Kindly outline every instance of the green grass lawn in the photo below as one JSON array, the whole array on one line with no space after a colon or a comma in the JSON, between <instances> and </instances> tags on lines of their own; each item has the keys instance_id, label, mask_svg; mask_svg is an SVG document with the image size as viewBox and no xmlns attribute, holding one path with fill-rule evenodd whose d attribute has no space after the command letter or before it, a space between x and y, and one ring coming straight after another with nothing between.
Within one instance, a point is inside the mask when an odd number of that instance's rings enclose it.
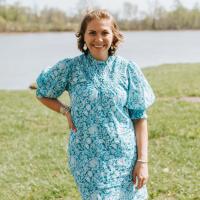
<instances>
[{"instance_id":1,"label":"green grass lawn","mask_svg":"<svg viewBox=\"0 0 200 200\"><path fill-rule=\"evenodd\" d=\"M1 150L0 157L0 200L80 200L80 196L75 185L73 178L70 174L67 164L66 149L69 129L66 119L62 116L46 108L35 99L35 91L25 90L27 91L0 91L0 146ZM161 200L197 200L200 196L199 186L200 182L200 158L199 154L200 144L200 103L185 102L180 100L179 97L190 96L200 97L200 64L188 64L180 65L176 65L167 65L146 69L144 71L156 94L157 98L157 102L149 109L149 166L150 178L148 184L149 195L150 199ZM66 93L60 98L66 102L70 102Z\"/></svg>"}]
</instances>

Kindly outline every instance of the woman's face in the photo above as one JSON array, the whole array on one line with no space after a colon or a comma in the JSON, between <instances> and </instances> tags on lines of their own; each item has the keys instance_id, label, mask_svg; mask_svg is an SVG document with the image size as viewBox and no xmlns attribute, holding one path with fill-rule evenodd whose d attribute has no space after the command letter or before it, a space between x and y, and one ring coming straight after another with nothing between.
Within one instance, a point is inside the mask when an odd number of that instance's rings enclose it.
<instances>
[{"instance_id":1,"label":"woman's face","mask_svg":"<svg viewBox=\"0 0 200 200\"><path fill-rule=\"evenodd\" d=\"M99 20L95 19L88 23L84 36L84 40L91 54L95 59L100 60L106 60L108 57L108 51L112 43L113 39L112 27L112 23L110 20L106 19L103 19Z\"/></svg>"}]
</instances>

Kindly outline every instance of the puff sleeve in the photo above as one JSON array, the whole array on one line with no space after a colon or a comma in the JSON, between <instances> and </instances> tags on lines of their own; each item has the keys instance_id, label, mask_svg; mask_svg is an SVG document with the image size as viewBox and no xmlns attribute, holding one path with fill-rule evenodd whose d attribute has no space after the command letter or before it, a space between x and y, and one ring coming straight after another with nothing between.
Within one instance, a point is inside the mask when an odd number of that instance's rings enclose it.
<instances>
[{"instance_id":1,"label":"puff sleeve","mask_svg":"<svg viewBox=\"0 0 200 200\"><path fill-rule=\"evenodd\" d=\"M128 81L128 90L126 107L128 108L129 115L131 119L134 119L147 118L146 109L147 111L148 107L152 105L155 100L155 96L151 87L143 74L141 70L135 63L131 62L128 65L127 71Z\"/></svg>"},{"instance_id":2,"label":"puff sleeve","mask_svg":"<svg viewBox=\"0 0 200 200\"><path fill-rule=\"evenodd\" d=\"M37 97L42 98L40 97L56 98L60 96L64 91L68 89L69 75L70 67L69 65L70 59L64 59L55 64L54 66L46 69L41 72L36 81L37 86L36 95Z\"/></svg>"}]
</instances>

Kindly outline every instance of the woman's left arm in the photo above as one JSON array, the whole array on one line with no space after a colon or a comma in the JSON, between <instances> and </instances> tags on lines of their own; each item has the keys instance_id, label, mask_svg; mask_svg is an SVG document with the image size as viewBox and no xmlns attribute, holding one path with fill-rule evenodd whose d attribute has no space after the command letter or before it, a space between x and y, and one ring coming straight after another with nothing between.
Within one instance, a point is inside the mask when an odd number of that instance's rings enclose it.
<instances>
[{"instance_id":1,"label":"woman's left arm","mask_svg":"<svg viewBox=\"0 0 200 200\"><path fill-rule=\"evenodd\" d=\"M133 181L135 185L136 183L136 178L137 180L137 188L140 189L143 185L147 183L148 179L148 163L145 161L148 161L148 137L147 120L145 119L138 119L133 121L135 129L136 134L137 150L138 155L138 159L135 166L133 170Z\"/></svg>"}]
</instances>

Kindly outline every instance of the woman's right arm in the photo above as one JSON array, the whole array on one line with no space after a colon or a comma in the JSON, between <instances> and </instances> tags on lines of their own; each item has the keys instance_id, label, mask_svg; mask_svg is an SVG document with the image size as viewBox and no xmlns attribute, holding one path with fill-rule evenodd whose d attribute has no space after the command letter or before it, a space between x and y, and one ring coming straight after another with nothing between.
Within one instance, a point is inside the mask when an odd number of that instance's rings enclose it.
<instances>
[{"instance_id":1,"label":"woman's right arm","mask_svg":"<svg viewBox=\"0 0 200 200\"><path fill-rule=\"evenodd\" d=\"M60 109L61 107L65 107L65 105L57 99L51 98L41 97L37 97L38 100L43 104L52 110L56 111L56 112L60 113ZM75 133L77 130L72 120L70 112L65 112L64 114L66 117L68 121L69 126L70 130L71 128Z\"/></svg>"}]
</instances>

